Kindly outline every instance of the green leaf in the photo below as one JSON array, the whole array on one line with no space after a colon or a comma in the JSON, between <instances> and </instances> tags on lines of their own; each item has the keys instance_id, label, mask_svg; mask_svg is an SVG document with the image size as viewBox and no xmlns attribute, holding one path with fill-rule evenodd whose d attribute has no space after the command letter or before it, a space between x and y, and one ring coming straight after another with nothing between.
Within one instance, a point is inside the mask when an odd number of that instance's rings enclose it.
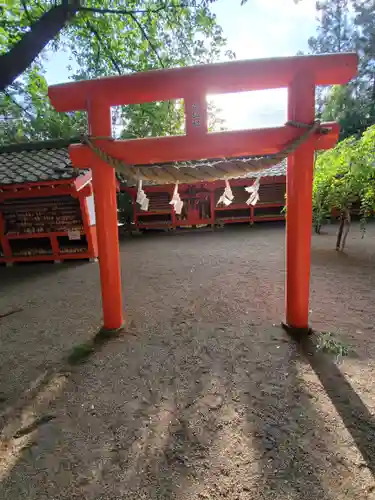
<instances>
[{"instance_id":1,"label":"green leaf","mask_svg":"<svg viewBox=\"0 0 375 500\"><path fill-rule=\"evenodd\" d=\"M66 114L55 112L50 105L47 95L47 83L44 77L45 58L62 49L66 50L79 71L69 73L72 80L95 78L110 75L210 62L223 58L233 58L233 54L227 50L226 41L210 7L211 2L207 0L198 0L182 7L180 1L172 0L165 2L166 7L159 10L155 7L159 3L149 0L130 0L123 2L112 0L87 0L85 6L101 9L118 9L135 10L130 14L106 14L82 12L71 18L70 22L40 55L33 65L9 89L10 97L1 97L1 114L5 119L0 121L0 143L24 140L41 140L50 138L74 136L87 129L86 118L83 113ZM115 110L114 117L117 133L135 137L184 133L184 110L180 102L158 104L152 103L139 106L126 106ZM6 15L0 20L0 52L4 53L21 38L25 30L29 29L30 22L20 1L6 0ZM37 19L55 4L49 0L28 1L27 5L28 14L33 19ZM210 107L210 127L223 126L216 116L216 108Z\"/></svg>"}]
</instances>

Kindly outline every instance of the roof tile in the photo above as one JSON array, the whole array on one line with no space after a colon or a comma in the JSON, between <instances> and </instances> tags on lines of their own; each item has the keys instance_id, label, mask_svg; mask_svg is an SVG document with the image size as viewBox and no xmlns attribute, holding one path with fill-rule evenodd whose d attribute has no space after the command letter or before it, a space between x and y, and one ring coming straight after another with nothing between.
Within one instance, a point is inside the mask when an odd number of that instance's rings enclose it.
<instances>
[{"instance_id":1,"label":"roof tile","mask_svg":"<svg viewBox=\"0 0 375 500\"><path fill-rule=\"evenodd\" d=\"M76 177L83 174L88 171L73 168L69 155L66 141L64 141L63 147L56 143L52 143L46 142L44 148L42 143L9 146L0 148L0 185L5 185L31 183L43 181L67 179Z\"/></svg>"},{"instance_id":2,"label":"roof tile","mask_svg":"<svg viewBox=\"0 0 375 500\"><path fill-rule=\"evenodd\" d=\"M67 142L65 141L62 147L55 143L37 143L33 149L33 144L26 144L22 150L22 145L18 145L0 148L0 185L4 185L28 183L52 180L57 180L73 178L83 174L88 171L75 169L72 166L69 155ZM278 176L282 176L286 175L286 159L279 164L267 169L262 172L262 177ZM260 173L248 174L249 178L257 177ZM125 181L119 176L120 183ZM129 182L130 186L134 183Z\"/></svg>"}]
</instances>

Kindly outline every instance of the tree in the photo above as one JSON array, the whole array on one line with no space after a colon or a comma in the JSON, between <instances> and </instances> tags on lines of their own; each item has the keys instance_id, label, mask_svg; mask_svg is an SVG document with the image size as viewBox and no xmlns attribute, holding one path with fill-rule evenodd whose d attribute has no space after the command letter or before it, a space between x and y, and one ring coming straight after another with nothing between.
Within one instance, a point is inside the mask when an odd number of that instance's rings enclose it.
<instances>
[{"instance_id":1,"label":"tree","mask_svg":"<svg viewBox=\"0 0 375 500\"><path fill-rule=\"evenodd\" d=\"M21 73L27 69L36 58L42 50L61 30L67 22L75 16L79 7L79 0L62 0L61 4L55 4L45 11L42 6L37 5L37 11L41 10L41 14L39 18L35 20L36 9L29 9L26 1L16 2L12 1L6 2L6 5L1 7L2 13L2 25L0 33L1 37L7 46L7 51L2 51L0 58L0 90L2 91L14 81ZM19 26L17 26L16 17L19 17ZM22 7L22 14L18 13Z\"/></svg>"},{"instance_id":2,"label":"tree","mask_svg":"<svg viewBox=\"0 0 375 500\"><path fill-rule=\"evenodd\" d=\"M360 57L358 77L340 90L334 87L326 91L318 90L318 112L323 119L338 120L341 126L341 137L345 138L357 133L358 137L364 130L375 122L375 35L374 31L375 19L375 0L322 0L317 2L318 23L317 34L308 40L310 52L316 54L334 52L356 51Z\"/></svg>"},{"instance_id":3,"label":"tree","mask_svg":"<svg viewBox=\"0 0 375 500\"><path fill-rule=\"evenodd\" d=\"M353 22L349 17L349 0L322 0L316 2L316 8L318 16L317 36L309 38L308 43L311 52L316 54L332 52L337 53L353 50Z\"/></svg>"},{"instance_id":4,"label":"tree","mask_svg":"<svg viewBox=\"0 0 375 500\"><path fill-rule=\"evenodd\" d=\"M109 15L125 16L132 21L142 32L146 40L150 43L150 38L138 15L146 15L149 22L155 21L155 16L163 12L178 11L186 13L195 8L202 26L210 23L209 5L213 0L204 0L181 3L173 0L162 2L155 2L151 0L128 0L124 9L120 1L108 0L103 2L91 1L89 5L85 5L79 0L64 0L60 3L45 1L8 0L5 6L1 6L2 16L0 39L3 46L0 57L0 91L2 91L27 69L40 53L56 36L60 35L64 27L83 27L91 32L95 36L95 25L91 30L90 25L91 21L87 22L87 17L104 19Z\"/></svg>"},{"instance_id":5,"label":"tree","mask_svg":"<svg viewBox=\"0 0 375 500\"><path fill-rule=\"evenodd\" d=\"M75 80L102 76L213 61L222 54L226 42L210 8L210 0L182 2L175 0L158 1L152 0L127 0L125 9L123 2L112 0L91 0L85 5L81 2L64 0L59 4L45 0L44 1L8 1L8 10L3 9L3 15L0 24L0 70L3 85L10 82L15 75L24 70L22 76L6 88L0 101L0 142L35 138L40 139L70 135L73 129L77 136L77 126L84 127L84 116L59 115L59 119L46 100L46 84L43 74L43 58L46 50L57 50L63 46L77 62L80 70L71 76ZM181 128L183 111L179 103L152 103L143 105L123 107L115 111L114 117L118 129L125 125L127 134L134 136L159 135L178 132ZM25 50L21 63L14 57L23 46ZM46 33L40 31L40 25L49 25ZM234 57L231 52L227 51L227 57ZM42 46L46 47L42 53L38 52ZM36 56L30 67L26 65Z\"/></svg>"},{"instance_id":6,"label":"tree","mask_svg":"<svg viewBox=\"0 0 375 500\"><path fill-rule=\"evenodd\" d=\"M313 212L315 229L319 234L321 226L334 209L339 211L341 222L336 246L337 250L344 250L346 237L350 223L350 211L354 203L359 203L362 227L364 231L366 219L375 211L375 125L366 130L360 139L353 137L343 140L333 149L318 155L315 167L313 191ZM345 223L347 227L347 232L343 234Z\"/></svg>"},{"instance_id":7,"label":"tree","mask_svg":"<svg viewBox=\"0 0 375 500\"><path fill-rule=\"evenodd\" d=\"M354 0L354 6L355 16L354 21L356 29L355 34L356 47L359 53L360 59L360 63L359 72L361 84L360 91L365 97L367 103L367 107L365 111L367 115L369 125L375 123L375 0Z\"/></svg>"},{"instance_id":8,"label":"tree","mask_svg":"<svg viewBox=\"0 0 375 500\"><path fill-rule=\"evenodd\" d=\"M321 119L325 121L330 121L334 120L339 122L340 126L340 140L354 135L358 135L367 128L369 120L368 119L367 109L368 103L365 95L360 94L356 97L356 84L352 83L344 86L333 86L325 96L322 108Z\"/></svg>"},{"instance_id":9,"label":"tree","mask_svg":"<svg viewBox=\"0 0 375 500\"><path fill-rule=\"evenodd\" d=\"M77 137L80 131L86 131L86 117L84 113L57 113L49 103L47 96L47 83L43 75L39 74L39 70L35 65L15 87L0 96L0 107L1 111L0 126L0 143L7 143L65 137L63 138ZM23 101L18 100L20 95Z\"/></svg>"}]
</instances>

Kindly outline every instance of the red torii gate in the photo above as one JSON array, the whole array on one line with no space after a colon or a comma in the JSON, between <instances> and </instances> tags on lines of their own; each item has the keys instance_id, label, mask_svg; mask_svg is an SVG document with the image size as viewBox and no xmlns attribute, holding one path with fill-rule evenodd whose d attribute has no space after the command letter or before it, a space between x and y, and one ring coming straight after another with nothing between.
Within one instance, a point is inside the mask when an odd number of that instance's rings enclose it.
<instances>
[{"instance_id":1,"label":"red torii gate","mask_svg":"<svg viewBox=\"0 0 375 500\"><path fill-rule=\"evenodd\" d=\"M259 156L275 153L299 136L301 131L289 126L232 132L208 133L206 95L288 87L288 120L311 124L315 117L315 86L320 85L345 84L356 74L358 60L356 54L333 54L329 55L251 60L154 71L57 85L49 88L49 97L56 110L65 112L84 110L88 112L89 132L93 137L111 137L111 106L179 99L184 99L186 126L186 135L128 140L99 139L95 142L105 152L130 164L150 164L224 157ZM304 329L308 328L312 211L312 191L314 150L332 148L338 138L338 126L333 123L324 123L329 133L312 136L288 158L287 182L286 267L286 323L289 327ZM86 145L74 145L69 148L73 164L80 168L92 168L96 215L104 325L105 329L117 329L123 325L122 301L117 216L115 170L97 157Z\"/></svg>"}]
</instances>

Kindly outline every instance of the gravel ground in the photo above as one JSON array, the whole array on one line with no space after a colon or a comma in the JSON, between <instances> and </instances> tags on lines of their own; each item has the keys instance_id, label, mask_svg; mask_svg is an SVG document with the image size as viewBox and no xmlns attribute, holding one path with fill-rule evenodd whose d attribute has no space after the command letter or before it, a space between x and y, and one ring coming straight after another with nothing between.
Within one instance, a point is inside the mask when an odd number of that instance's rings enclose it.
<instances>
[{"instance_id":1,"label":"gravel ground","mask_svg":"<svg viewBox=\"0 0 375 500\"><path fill-rule=\"evenodd\" d=\"M361 239L357 226L350 232L345 256L334 252L335 228L329 226L326 234L313 237L311 321L315 328L334 332L351 350L339 365L331 358L295 345L277 326L284 315L284 228L270 225L220 231L170 235L149 235L124 240L121 247L122 270L129 331L106 344L83 365L68 368L62 361L71 347L90 339L100 326L99 278L97 264L39 265L0 268L0 316L18 308L22 310L0 319L0 416L1 420L0 465L0 499L124 499L300 499L303 495L307 500L375 499L375 444L374 337L375 227L370 225L365 239Z\"/></svg>"}]
</instances>

